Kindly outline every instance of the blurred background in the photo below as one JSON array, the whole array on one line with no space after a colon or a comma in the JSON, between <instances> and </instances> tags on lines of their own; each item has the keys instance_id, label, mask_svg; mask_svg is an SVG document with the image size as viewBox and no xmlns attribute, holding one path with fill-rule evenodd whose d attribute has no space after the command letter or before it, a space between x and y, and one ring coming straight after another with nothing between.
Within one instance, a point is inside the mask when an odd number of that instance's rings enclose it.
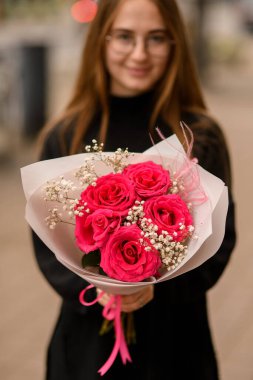
<instances>
[{"instance_id":1,"label":"blurred background","mask_svg":"<svg viewBox=\"0 0 253 380\"><path fill-rule=\"evenodd\" d=\"M36 161L36 138L45 121L61 112L68 99L73 85L81 51L88 25L75 22L71 17L70 9L75 0L1 0L0 5L0 171L1 175L0 264L0 297L1 301L0 328L0 377L5 380L42 380L47 346L57 315L60 300L41 275L33 255L28 227L24 219L25 203L20 176L21 167ZM221 279L208 294L210 320L220 366L221 380L253 380L253 303L252 206L250 200L253 192L251 167L253 160L253 0L178 0L183 13L198 66L201 80L210 110L223 128L228 141L232 161L233 179L233 191L237 206L237 220L238 242L230 262Z\"/></svg>"}]
</instances>

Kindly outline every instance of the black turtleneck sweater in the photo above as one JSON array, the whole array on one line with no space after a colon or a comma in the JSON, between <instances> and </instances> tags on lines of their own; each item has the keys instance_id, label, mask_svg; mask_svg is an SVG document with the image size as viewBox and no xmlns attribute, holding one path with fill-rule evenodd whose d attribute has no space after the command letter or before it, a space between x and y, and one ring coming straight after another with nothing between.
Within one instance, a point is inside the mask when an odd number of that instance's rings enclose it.
<instances>
[{"instance_id":1,"label":"black turtleneck sweater","mask_svg":"<svg viewBox=\"0 0 253 380\"><path fill-rule=\"evenodd\" d=\"M168 281L155 285L155 298L148 304L134 313L137 343L129 348L134 363L123 366L119 356L110 370L102 377L106 380L149 380L182 380L188 378L196 380L218 380L216 362L208 322L206 302L206 291L216 283L224 271L235 243L234 216L233 202L231 198L228 215L224 240L218 252L210 259L198 268ZM59 318L49 346L47 380L93 380L101 378L96 372L107 359L112 349L115 335L111 332L103 336L98 335L102 320L100 305L85 307L78 303L78 293L87 285L85 281L61 265L37 236L33 234L34 248L39 267L47 280L63 300ZM148 130L148 123L152 108L152 93L129 98L110 97L110 120L105 150L113 151L119 147L123 148L128 147L130 151L142 152L151 146ZM219 135L221 130L215 125L210 125L209 129L196 129L194 152L197 156L201 165L214 174L225 180L226 169L229 165L226 147L220 144ZM58 135L59 125L49 136L45 143L41 159L51 159L62 155ZM97 136L99 127L99 117L92 123L83 145L88 144ZM185 115L183 119L190 127L192 122L199 118L195 115ZM167 136L171 134L171 128L161 121L159 126Z\"/></svg>"}]
</instances>

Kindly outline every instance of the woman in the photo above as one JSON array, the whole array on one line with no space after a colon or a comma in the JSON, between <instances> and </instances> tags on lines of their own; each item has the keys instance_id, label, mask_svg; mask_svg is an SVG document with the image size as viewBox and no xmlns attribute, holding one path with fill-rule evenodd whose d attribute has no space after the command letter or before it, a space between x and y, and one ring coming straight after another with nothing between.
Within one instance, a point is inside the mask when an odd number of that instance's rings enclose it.
<instances>
[{"instance_id":1,"label":"woman","mask_svg":"<svg viewBox=\"0 0 253 380\"><path fill-rule=\"evenodd\" d=\"M130 151L142 152L151 145L149 131L154 140L159 141L154 130L158 126L166 136L176 133L182 139L179 121L183 120L191 129L194 135L194 156L198 158L201 165L214 174L224 180L231 191L230 164L225 140L222 131L208 114L186 38L186 34L175 0L101 0L97 14L90 27L73 96L60 120L46 128L43 134L43 148L40 159L48 159L82 151L84 145L96 137L105 144L105 150L112 151L120 147L128 147ZM208 322L206 298L206 292L218 281L226 266L235 243L233 202L230 190L230 203L224 240L218 252L200 267L176 278L147 288L130 296L122 297L122 311L133 312L137 342L129 347L133 362L124 366L118 357L109 371L104 375L104 379L158 380L162 379L181 380L189 377L195 380L218 380L217 365ZM38 264L46 278L63 300L59 318L48 349L47 380L91 380L100 378L97 372L107 359L113 346L114 336L112 330L101 337L98 333L102 323L101 308L109 298L107 294L93 307L79 305L78 294L88 284L61 265L34 233L33 240ZM95 290L91 298L96 296Z\"/></svg>"}]
</instances>

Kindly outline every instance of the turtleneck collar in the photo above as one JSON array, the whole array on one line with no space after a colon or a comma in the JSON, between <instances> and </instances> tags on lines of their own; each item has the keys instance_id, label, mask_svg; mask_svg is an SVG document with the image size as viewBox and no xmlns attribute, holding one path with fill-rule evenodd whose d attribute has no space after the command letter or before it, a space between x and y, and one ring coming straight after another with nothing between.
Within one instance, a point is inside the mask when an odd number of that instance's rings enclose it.
<instances>
[{"instance_id":1,"label":"turtleneck collar","mask_svg":"<svg viewBox=\"0 0 253 380\"><path fill-rule=\"evenodd\" d=\"M154 97L154 93L153 91L149 91L138 95L132 96L124 96L110 95L110 108L111 106L113 110L115 108L113 107L120 108L130 110L135 109L139 109L139 107L144 107L151 106Z\"/></svg>"}]
</instances>

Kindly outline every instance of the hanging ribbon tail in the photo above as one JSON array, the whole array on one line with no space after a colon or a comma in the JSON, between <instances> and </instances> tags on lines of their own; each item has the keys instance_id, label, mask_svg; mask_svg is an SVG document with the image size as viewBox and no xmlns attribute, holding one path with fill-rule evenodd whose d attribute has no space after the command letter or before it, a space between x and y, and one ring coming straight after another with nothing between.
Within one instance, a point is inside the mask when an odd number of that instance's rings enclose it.
<instances>
[{"instance_id":1,"label":"hanging ribbon tail","mask_svg":"<svg viewBox=\"0 0 253 380\"><path fill-rule=\"evenodd\" d=\"M120 351L121 357L123 364L126 364L128 362L132 362L132 360L129 352L128 347L126 343L125 338L123 331L122 332L122 336L120 346Z\"/></svg>"},{"instance_id":2,"label":"hanging ribbon tail","mask_svg":"<svg viewBox=\"0 0 253 380\"><path fill-rule=\"evenodd\" d=\"M115 339L115 343L112 351L110 356L104 365L99 369L98 373L102 376L108 371L114 362L119 351L120 353L123 364L126 364L127 361L131 362L132 360L130 356L123 332L121 321L121 296L112 296L110 300L104 308L103 313L104 317L110 320L114 319Z\"/></svg>"},{"instance_id":3,"label":"hanging ribbon tail","mask_svg":"<svg viewBox=\"0 0 253 380\"><path fill-rule=\"evenodd\" d=\"M115 296L117 297L116 302L117 304L119 301L119 325L121 338L120 341L120 353L123 364L125 364L128 362L132 362L132 361L128 348L125 338L124 332L122 326L120 314L121 310L121 296Z\"/></svg>"},{"instance_id":4,"label":"hanging ribbon tail","mask_svg":"<svg viewBox=\"0 0 253 380\"><path fill-rule=\"evenodd\" d=\"M110 356L106 362L97 372L102 376L108 371L114 362L119 351L120 353L123 364L127 364L127 361L132 362L132 360L126 343L121 321L121 298L120 294L115 296L112 296L108 302L104 307L102 314L105 319L110 320L114 320L115 337L115 341L113 349ZM80 303L86 306L90 306L95 304L104 294L106 292L101 291L97 298L90 302L86 301L84 297L87 291L95 287L93 285L89 285L79 293L79 299Z\"/></svg>"}]
</instances>

